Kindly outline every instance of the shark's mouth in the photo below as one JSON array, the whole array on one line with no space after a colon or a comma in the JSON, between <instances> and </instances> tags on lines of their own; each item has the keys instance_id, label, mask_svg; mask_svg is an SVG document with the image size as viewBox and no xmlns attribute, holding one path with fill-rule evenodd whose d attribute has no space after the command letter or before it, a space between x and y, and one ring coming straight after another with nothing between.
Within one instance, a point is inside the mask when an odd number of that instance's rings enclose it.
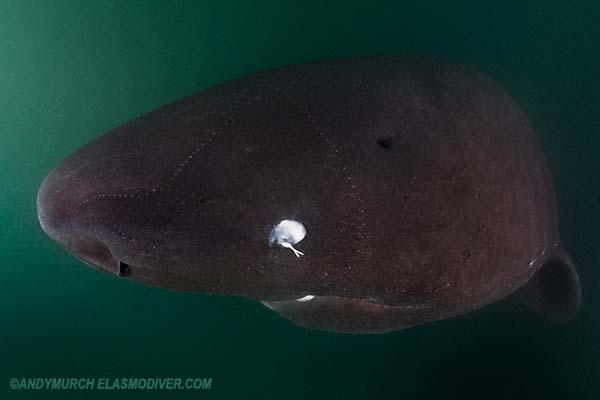
<instances>
[{"instance_id":1,"label":"shark's mouth","mask_svg":"<svg viewBox=\"0 0 600 400\"><path fill-rule=\"evenodd\" d=\"M398 329L399 325L405 327L413 326L436 319L433 314L434 308L427 304L394 304L384 303L381 299L367 298L357 298L334 296L326 296L308 295L292 300L270 301L261 302L268 308L280 314L298 325L313 329L333 331L347 333L381 333Z\"/></svg>"}]
</instances>

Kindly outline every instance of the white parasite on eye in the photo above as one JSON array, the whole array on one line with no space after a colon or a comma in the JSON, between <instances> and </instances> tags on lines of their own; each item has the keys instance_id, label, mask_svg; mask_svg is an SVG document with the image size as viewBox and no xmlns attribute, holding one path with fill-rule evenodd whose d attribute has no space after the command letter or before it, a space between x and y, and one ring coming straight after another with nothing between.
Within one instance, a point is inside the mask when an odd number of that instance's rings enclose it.
<instances>
[{"instance_id":1,"label":"white parasite on eye","mask_svg":"<svg viewBox=\"0 0 600 400\"><path fill-rule=\"evenodd\" d=\"M290 249L298 257L299 257L305 254L294 247L294 245L303 240L306 235L306 230L303 224L297 221L284 219L276 225L273 228L270 233L269 240L269 244L272 248L277 246Z\"/></svg>"}]
</instances>

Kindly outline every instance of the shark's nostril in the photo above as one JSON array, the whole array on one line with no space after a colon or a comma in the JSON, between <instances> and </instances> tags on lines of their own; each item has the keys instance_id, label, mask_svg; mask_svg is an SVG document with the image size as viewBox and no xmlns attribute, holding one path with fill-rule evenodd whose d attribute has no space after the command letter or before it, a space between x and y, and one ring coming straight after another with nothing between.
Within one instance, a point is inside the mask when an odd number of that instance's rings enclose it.
<instances>
[{"instance_id":1,"label":"shark's nostril","mask_svg":"<svg viewBox=\"0 0 600 400\"><path fill-rule=\"evenodd\" d=\"M108 246L101 241L94 238L84 237L80 237L67 243L67 246L71 252L84 261L109 272L120 274L121 269L118 261L114 259Z\"/></svg>"},{"instance_id":2,"label":"shark's nostril","mask_svg":"<svg viewBox=\"0 0 600 400\"><path fill-rule=\"evenodd\" d=\"M118 273L119 277L125 277L129 275L131 271L130 267L128 264L121 261L119 263L119 268Z\"/></svg>"}]
</instances>

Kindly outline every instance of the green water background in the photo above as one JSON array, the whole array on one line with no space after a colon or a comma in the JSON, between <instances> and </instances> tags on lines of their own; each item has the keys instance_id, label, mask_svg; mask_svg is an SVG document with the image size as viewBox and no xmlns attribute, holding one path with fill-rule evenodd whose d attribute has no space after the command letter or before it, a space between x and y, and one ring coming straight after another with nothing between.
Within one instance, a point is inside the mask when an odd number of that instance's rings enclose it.
<instances>
[{"instance_id":1,"label":"green water background","mask_svg":"<svg viewBox=\"0 0 600 400\"><path fill-rule=\"evenodd\" d=\"M304 1L37 1L1 0L0 13L0 398L30 399L53 398L236 398L287 399L353 398L434 399L600 399L599 245L600 189L600 3L595 1L414 2ZM298 328L254 302L228 297L187 294L149 288L94 271L80 263L48 239L38 226L35 208L36 191L45 174L67 155L109 129L182 96L247 73L286 64L342 56L406 53L432 54L474 65L504 85L528 112L538 130L556 183L563 239L579 269L585 293L579 318L565 326L554 326L539 320L517 301L510 298L468 315L387 335L353 336L314 332ZM131 377L145 376L214 377L213 388L207 392L22 392L9 390L9 378L40 376Z\"/></svg>"}]
</instances>

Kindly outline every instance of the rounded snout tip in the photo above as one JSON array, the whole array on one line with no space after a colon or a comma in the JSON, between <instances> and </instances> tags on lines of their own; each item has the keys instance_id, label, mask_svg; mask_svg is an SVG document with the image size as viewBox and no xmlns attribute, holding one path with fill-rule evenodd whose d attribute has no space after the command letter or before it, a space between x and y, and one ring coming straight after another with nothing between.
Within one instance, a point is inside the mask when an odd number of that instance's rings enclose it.
<instances>
[{"instance_id":1,"label":"rounded snout tip","mask_svg":"<svg viewBox=\"0 0 600 400\"><path fill-rule=\"evenodd\" d=\"M58 229L56 214L56 207L53 201L52 193L54 190L52 187L52 172L43 180L37 192L36 203L37 216L41 227L46 234L52 238L54 238L57 233Z\"/></svg>"},{"instance_id":2,"label":"rounded snout tip","mask_svg":"<svg viewBox=\"0 0 600 400\"><path fill-rule=\"evenodd\" d=\"M56 171L52 171L43 181L38 191L36 201L37 216L42 230L52 239L57 242L79 259L96 268L120 275L125 275L124 271L128 269L126 264L121 263L114 258L108 245L93 234L84 222L80 215L74 213L69 205L73 197L73 188L69 188L64 180L57 179Z\"/></svg>"}]
</instances>

